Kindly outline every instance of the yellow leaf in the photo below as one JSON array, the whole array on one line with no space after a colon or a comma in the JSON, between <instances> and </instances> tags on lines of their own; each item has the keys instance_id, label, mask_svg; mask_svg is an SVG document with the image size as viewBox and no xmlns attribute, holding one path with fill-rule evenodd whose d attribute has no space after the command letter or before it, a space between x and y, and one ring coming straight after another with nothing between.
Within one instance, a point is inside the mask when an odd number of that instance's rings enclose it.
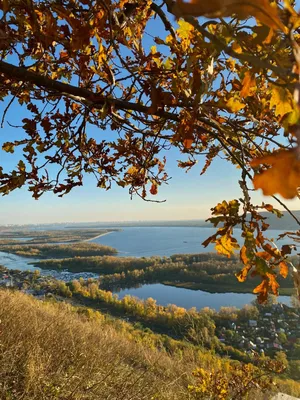
<instances>
[{"instance_id":1,"label":"yellow leaf","mask_svg":"<svg viewBox=\"0 0 300 400\"><path fill-rule=\"evenodd\" d=\"M234 53L241 54L243 52L242 48L236 41L234 44L233 42L232 49L236 52Z\"/></svg>"},{"instance_id":2,"label":"yellow leaf","mask_svg":"<svg viewBox=\"0 0 300 400\"><path fill-rule=\"evenodd\" d=\"M247 71L242 82L243 87L240 93L241 97L246 97L251 96L255 93L256 87L256 81L254 75L249 71Z\"/></svg>"},{"instance_id":3,"label":"yellow leaf","mask_svg":"<svg viewBox=\"0 0 300 400\"><path fill-rule=\"evenodd\" d=\"M231 97L227 102L226 104L229 109L231 112L236 113L238 112L246 106L246 105L240 102L238 97Z\"/></svg>"},{"instance_id":4,"label":"yellow leaf","mask_svg":"<svg viewBox=\"0 0 300 400\"><path fill-rule=\"evenodd\" d=\"M239 246L235 238L232 237L228 234L223 235L221 238L216 240L216 244L215 248L216 250L219 254L223 254L229 257L234 254L234 250L237 249L239 249Z\"/></svg>"},{"instance_id":5,"label":"yellow leaf","mask_svg":"<svg viewBox=\"0 0 300 400\"><path fill-rule=\"evenodd\" d=\"M275 105L275 115L278 116L280 115L282 117L287 114L293 111L294 110L293 105L293 98L290 92L286 89L281 87L273 86L272 85L272 89L270 103L270 108L274 107Z\"/></svg>"},{"instance_id":6,"label":"yellow leaf","mask_svg":"<svg viewBox=\"0 0 300 400\"><path fill-rule=\"evenodd\" d=\"M245 19L251 16L255 17L260 22L273 29L281 29L282 31L287 33L287 28L282 23L278 14L278 6L276 5L272 6L269 0L211 0L207 1L199 0L193 0L190 2L185 2L182 0L177 0L173 8L174 14L178 17L187 15L213 17L228 17L234 14L240 19Z\"/></svg>"},{"instance_id":7,"label":"yellow leaf","mask_svg":"<svg viewBox=\"0 0 300 400\"><path fill-rule=\"evenodd\" d=\"M176 31L178 35L181 39L190 39L191 37L191 33L193 32L194 28L191 24L183 20L179 20L178 23L179 27Z\"/></svg>"},{"instance_id":8,"label":"yellow leaf","mask_svg":"<svg viewBox=\"0 0 300 400\"><path fill-rule=\"evenodd\" d=\"M297 149L289 150L290 151L282 150L260 158L255 159L251 162L251 166L255 167L261 164L268 164L272 167L259 174L255 174L253 181L254 187L256 189L262 189L264 195L271 195L278 194L287 199L294 199L298 194L298 187L300 187L300 161L297 156Z\"/></svg>"},{"instance_id":9,"label":"yellow leaf","mask_svg":"<svg viewBox=\"0 0 300 400\"><path fill-rule=\"evenodd\" d=\"M134 166L132 166L127 170L127 174L133 175L139 172L138 168Z\"/></svg>"}]
</instances>

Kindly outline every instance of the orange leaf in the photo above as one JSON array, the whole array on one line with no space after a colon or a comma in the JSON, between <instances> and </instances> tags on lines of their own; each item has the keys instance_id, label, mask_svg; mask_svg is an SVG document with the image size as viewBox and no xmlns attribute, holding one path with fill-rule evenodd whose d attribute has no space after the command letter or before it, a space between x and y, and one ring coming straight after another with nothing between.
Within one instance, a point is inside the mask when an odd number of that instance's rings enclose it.
<instances>
[{"instance_id":1,"label":"orange leaf","mask_svg":"<svg viewBox=\"0 0 300 400\"><path fill-rule=\"evenodd\" d=\"M259 294L258 299L259 303L261 303L265 302L268 296L268 283L266 279L264 279L253 291L254 294Z\"/></svg>"},{"instance_id":2,"label":"orange leaf","mask_svg":"<svg viewBox=\"0 0 300 400\"><path fill-rule=\"evenodd\" d=\"M242 269L242 270L235 274L235 275L237 278L239 282L244 282L246 280L248 273L251 268L251 266L247 266Z\"/></svg>"},{"instance_id":3,"label":"orange leaf","mask_svg":"<svg viewBox=\"0 0 300 400\"><path fill-rule=\"evenodd\" d=\"M291 151L282 150L266 156L256 159L251 162L251 166L254 167L263 164L268 164L272 167L259 174L255 174L253 181L254 187L256 189L262 189L264 195L273 195L277 193L287 199L295 198L298 194L297 188L300 187L300 161L297 157L296 149Z\"/></svg>"},{"instance_id":4,"label":"orange leaf","mask_svg":"<svg viewBox=\"0 0 300 400\"><path fill-rule=\"evenodd\" d=\"M278 295L278 291L279 285L277 281L276 280L276 275L271 274L267 274L267 275L269 279L269 287L271 288L274 295Z\"/></svg>"},{"instance_id":5,"label":"orange leaf","mask_svg":"<svg viewBox=\"0 0 300 400\"><path fill-rule=\"evenodd\" d=\"M153 195L156 195L158 192L157 185L154 183L153 182L150 189L150 193Z\"/></svg>"},{"instance_id":6,"label":"orange leaf","mask_svg":"<svg viewBox=\"0 0 300 400\"><path fill-rule=\"evenodd\" d=\"M241 260L245 265L249 263L250 261L247 255L247 250L246 246L244 246L241 248L240 255Z\"/></svg>"},{"instance_id":7,"label":"orange leaf","mask_svg":"<svg viewBox=\"0 0 300 400\"><path fill-rule=\"evenodd\" d=\"M280 275L284 278L286 278L288 275L288 267L286 263L282 261L282 263L281 261L279 265L280 271Z\"/></svg>"},{"instance_id":8,"label":"orange leaf","mask_svg":"<svg viewBox=\"0 0 300 400\"><path fill-rule=\"evenodd\" d=\"M193 0L190 2L185 2L182 0L177 0L173 9L174 14L179 17L187 15L213 17L228 17L234 14L236 14L239 19L245 19L252 16L254 17L262 23L273 29L280 29L286 33L287 29L282 23L279 17L277 6L273 7L268 0L212 0L208 1L198 0Z\"/></svg>"},{"instance_id":9,"label":"orange leaf","mask_svg":"<svg viewBox=\"0 0 300 400\"><path fill-rule=\"evenodd\" d=\"M265 291L266 283L267 283L264 279L255 289L254 287L253 293L255 294L262 293L260 292Z\"/></svg>"},{"instance_id":10,"label":"orange leaf","mask_svg":"<svg viewBox=\"0 0 300 400\"><path fill-rule=\"evenodd\" d=\"M242 82L243 87L240 93L241 97L253 96L254 92L255 94L256 85L256 81L254 75L249 71L247 71Z\"/></svg>"},{"instance_id":11,"label":"orange leaf","mask_svg":"<svg viewBox=\"0 0 300 400\"><path fill-rule=\"evenodd\" d=\"M193 143L193 138L187 138L185 139L184 139L183 143L185 148L190 149Z\"/></svg>"}]
</instances>

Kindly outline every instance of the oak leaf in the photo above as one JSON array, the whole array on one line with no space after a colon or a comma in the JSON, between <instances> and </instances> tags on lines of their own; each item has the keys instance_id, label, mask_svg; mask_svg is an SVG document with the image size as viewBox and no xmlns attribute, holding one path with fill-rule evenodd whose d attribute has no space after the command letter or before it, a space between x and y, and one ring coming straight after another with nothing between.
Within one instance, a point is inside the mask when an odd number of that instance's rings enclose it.
<instances>
[{"instance_id":1,"label":"oak leaf","mask_svg":"<svg viewBox=\"0 0 300 400\"><path fill-rule=\"evenodd\" d=\"M280 29L286 33L287 29L282 23L279 17L277 6L271 6L269 0L212 0L208 1L198 0L193 0L190 2L185 2L182 0L177 0L173 9L174 14L178 17L188 15L192 15L196 17L202 16L215 18L216 17L228 17L234 14L236 14L239 19L245 19L252 16L265 25L273 29Z\"/></svg>"},{"instance_id":2,"label":"oak leaf","mask_svg":"<svg viewBox=\"0 0 300 400\"><path fill-rule=\"evenodd\" d=\"M246 266L242 269L242 270L235 274L235 275L239 282L245 282L246 279L248 275L248 273L251 268L251 267L252 266L248 265Z\"/></svg>"},{"instance_id":3,"label":"oak leaf","mask_svg":"<svg viewBox=\"0 0 300 400\"><path fill-rule=\"evenodd\" d=\"M282 263L281 261L279 265L280 271L280 275L284 278L286 278L288 275L288 264L287 266L286 262L282 261Z\"/></svg>"},{"instance_id":4,"label":"oak leaf","mask_svg":"<svg viewBox=\"0 0 300 400\"><path fill-rule=\"evenodd\" d=\"M293 99L291 93L286 89L285 88L272 86L271 96L270 103L270 108L274 107L275 105L275 115L283 117L285 115L293 111L294 110L293 103Z\"/></svg>"},{"instance_id":5,"label":"oak leaf","mask_svg":"<svg viewBox=\"0 0 300 400\"><path fill-rule=\"evenodd\" d=\"M215 248L216 250L219 254L223 254L229 257L234 254L234 251L235 249L239 249L239 246L236 239L227 234L225 234L220 238L216 240L216 244Z\"/></svg>"},{"instance_id":6,"label":"oak leaf","mask_svg":"<svg viewBox=\"0 0 300 400\"><path fill-rule=\"evenodd\" d=\"M247 71L242 82L243 87L240 93L241 97L246 97L251 96L255 93L256 87L256 83L255 76L249 71Z\"/></svg>"},{"instance_id":7,"label":"oak leaf","mask_svg":"<svg viewBox=\"0 0 300 400\"><path fill-rule=\"evenodd\" d=\"M250 262L250 260L247 254L247 250L246 246L244 246L241 248L240 255L241 260L245 266L246 265Z\"/></svg>"},{"instance_id":8,"label":"oak leaf","mask_svg":"<svg viewBox=\"0 0 300 400\"><path fill-rule=\"evenodd\" d=\"M157 195L158 191L157 185L156 183L152 183L150 190L150 193L153 195Z\"/></svg>"},{"instance_id":9,"label":"oak leaf","mask_svg":"<svg viewBox=\"0 0 300 400\"><path fill-rule=\"evenodd\" d=\"M258 294L258 302L261 303L265 302L268 296L268 283L267 279L263 279L263 280L253 291L254 294Z\"/></svg>"},{"instance_id":10,"label":"oak leaf","mask_svg":"<svg viewBox=\"0 0 300 400\"><path fill-rule=\"evenodd\" d=\"M268 164L272 166L268 169L255 175L253 179L253 184L255 189L262 189L264 195L273 195L277 193L287 199L294 199L298 194L298 187L300 187L300 161L295 150L285 151L287 150L282 150L260 158L255 159L251 162L251 166L255 167L261 164Z\"/></svg>"},{"instance_id":11,"label":"oak leaf","mask_svg":"<svg viewBox=\"0 0 300 400\"><path fill-rule=\"evenodd\" d=\"M236 113L243 109L246 105L240 102L238 98L236 97L231 97L227 102L226 104L229 109L231 112Z\"/></svg>"}]
</instances>

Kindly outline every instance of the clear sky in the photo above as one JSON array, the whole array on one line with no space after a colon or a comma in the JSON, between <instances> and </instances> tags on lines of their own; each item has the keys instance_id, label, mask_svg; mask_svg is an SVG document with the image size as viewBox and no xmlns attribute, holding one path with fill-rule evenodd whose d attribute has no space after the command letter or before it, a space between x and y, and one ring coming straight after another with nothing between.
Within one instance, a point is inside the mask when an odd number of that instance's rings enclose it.
<instances>
[{"instance_id":1,"label":"clear sky","mask_svg":"<svg viewBox=\"0 0 300 400\"><path fill-rule=\"evenodd\" d=\"M85 222L108 221L200 219L207 218L210 214L210 208L224 199L228 200L241 197L238 181L240 174L239 170L222 160L216 159L205 175L199 176L204 163L204 159L199 159L199 164L187 173L177 167L178 153L174 150L169 152L167 160L167 167L169 174L172 178L167 185L160 188L157 200L167 200L161 204L145 202L139 198L130 199L128 189L115 186L108 192L96 188L96 181L91 177L87 177L83 187L74 189L71 193L61 198L49 193L44 195L38 200L34 200L29 192L24 188L16 190L7 196L0 197L0 224L54 223L59 222ZM21 157L21 153L8 154L0 150L0 164L6 171L12 169ZM22 137L22 132L5 124L4 128L0 130L0 146L4 142ZM7 115L9 121L16 124L25 116L25 112L19 105L13 105ZM259 203L263 201L277 205L269 198L265 198L256 191L253 195L253 200ZM299 199L287 203L291 209L300 209ZM101 133L97 132L97 136L100 140ZM4 109L3 102L0 109ZM108 135L108 131L102 134Z\"/></svg>"}]
</instances>

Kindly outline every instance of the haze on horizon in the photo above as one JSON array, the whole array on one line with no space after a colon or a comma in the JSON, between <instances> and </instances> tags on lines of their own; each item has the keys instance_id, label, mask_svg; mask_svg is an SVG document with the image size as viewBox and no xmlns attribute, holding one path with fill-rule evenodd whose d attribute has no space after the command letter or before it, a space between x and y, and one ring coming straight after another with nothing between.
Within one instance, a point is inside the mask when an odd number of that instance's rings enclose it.
<instances>
[{"instance_id":1,"label":"haze on horizon","mask_svg":"<svg viewBox=\"0 0 300 400\"><path fill-rule=\"evenodd\" d=\"M205 219L210 216L210 209L219 202L241 197L241 193L238 183L239 171L224 161L219 159L210 167L205 176L200 176L200 172L203 165L203 159L199 159L199 165L187 173L177 167L178 156L170 152L168 160L170 174L172 178L168 184L159 188L159 193L154 199L167 201L163 203L156 203L146 202L136 196L131 200L128 190L115 186L110 191L105 191L96 187L96 183L91 177L87 176L83 187L77 188L63 198L59 198L53 194L45 194L38 200L34 200L29 192L24 188L17 190L1 198L0 224L28 224L96 222L129 221L141 221L196 220ZM258 204L262 202L271 203L280 210L284 209L271 198L262 196L259 192L251 192L252 198ZM300 209L299 199L291 201L283 201L293 210Z\"/></svg>"}]
</instances>

